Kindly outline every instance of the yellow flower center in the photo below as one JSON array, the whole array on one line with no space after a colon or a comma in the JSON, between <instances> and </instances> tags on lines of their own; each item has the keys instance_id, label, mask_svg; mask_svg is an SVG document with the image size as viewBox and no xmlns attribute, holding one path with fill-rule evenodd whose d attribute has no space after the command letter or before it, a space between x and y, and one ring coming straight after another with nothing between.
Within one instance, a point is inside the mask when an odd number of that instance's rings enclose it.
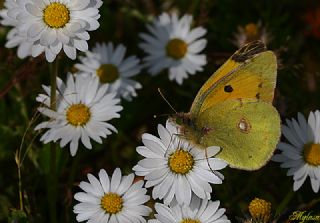
<instances>
[{"instance_id":1,"label":"yellow flower center","mask_svg":"<svg viewBox=\"0 0 320 223\"><path fill-rule=\"evenodd\" d=\"M245 26L245 31L246 35L250 38L251 36L251 38L256 37L258 33L258 29L257 25L253 23L250 23Z\"/></svg>"},{"instance_id":2,"label":"yellow flower center","mask_svg":"<svg viewBox=\"0 0 320 223\"><path fill-rule=\"evenodd\" d=\"M248 208L251 215L253 219L262 221L263 223L268 222L269 219L271 214L271 203L264 200L263 199L255 198L255 199L251 201Z\"/></svg>"},{"instance_id":3,"label":"yellow flower center","mask_svg":"<svg viewBox=\"0 0 320 223\"><path fill-rule=\"evenodd\" d=\"M179 223L202 223L198 220L188 219L184 219Z\"/></svg>"},{"instance_id":4,"label":"yellow flower center","mask_svg":"<svg viewBox=\"0 0 320 223\"><path fill-rule=\"evenodd\" d=\"M319 166L320 164L320 144L314 144L310 143L305 145L304 146L303 154L305 162L311 165L315 166Z\"/></svg>"},{"instance_id":5,"label":"yellow flower center","mask_svg":"<svg viewBox=\"0 0 320 223\"><path fill-rule=\"evenodd\" d=\"M101 200L101 206L107 213L111 214L115 214L121 211L123 207L123 201L121 197L117 194L113 193L108 193L103 196Z\"/></svg>"},{"instance_id":6,"label":"yellow flower center","mask_svg":"<svg viewBox=\"0 0 320 223\"><path fill-rule=\"evenodd\" d=\"M58 2L55 2L50 4L44 9L43 14L43 19L44 21L49 27L54 28L61 28L65 26L70 20L70 12L67 7L63 4Z\"/></svg>"},{"instance_id":7,"label":"yellow flower center","mask_svg":"<svg viewBox=\"0 0 320 223\"><path fill-rule=\"evenodd\" d=\"M82 126L86 124L89 120L91 116L91 114L89 109L86 105L79 103L81 104L75 104L70 106L67 111L66 114L66 118L69 123L70 124L74 126Z\"/></svg>"},{"instance_id":8,"label":"yellow flower center","mask_svg":"<svg viewBox=\"0 0 320 223\"><path fill-rule=\"evenodd\" d=\"M174 59L178 60L184 57L187 52L188 48L188 46L183 40L175 38L169 41L166 46L166 50L167 56L168 56Z\"/></svg>"},{"instance_id":9,"label":"yellow flower center","mask_svg":"<svg viewBox=\"0 0 320 223\"><path fill-rule=\"evenodd\" d=\"M115 65L111 64L102 64L96 71L96 73L99 78L101 83L111 83L118 79L119 77L119 73L118 69Z\"/></svg>"},{"instance_id":10,"label":"yellow flower center","mask_svg":"<svg viewBox=\"0 0 320 223\"><path fill-rule=\"evenodd\" d=\"M169 159L168 164L172 172L176 173L177 174L185 174L187 173L193 168L194 162L193 156L188 152L181 149L179 149L170 155Z\"/></svg>"}]
</instances>

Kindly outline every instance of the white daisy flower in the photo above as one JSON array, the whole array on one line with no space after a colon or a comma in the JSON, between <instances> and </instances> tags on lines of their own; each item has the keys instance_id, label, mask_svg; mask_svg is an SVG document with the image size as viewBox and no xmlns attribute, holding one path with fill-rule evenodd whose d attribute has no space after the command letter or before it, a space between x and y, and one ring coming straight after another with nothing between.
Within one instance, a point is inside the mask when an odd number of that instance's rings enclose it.
<instances>
[{"instance_id":1,"label":"white daisy flower","mask_svg":"<svg viewBox=\"0 0 320 223\"><path fill-rule=\"evenodd\" d=\"M26 40L26 35L24 36L19 36L18 31L19 30L15 27L19 24L19 22L16 18L19 14L21 17L21 15L26 13L26 11L22 9L19 10L18 6L19 6L16 0L6 0L4 3L4 9L0 10L1 24L5 26L8 26L13 27L8 33L6 39L7 37L7 42L4 46L8 48L18 47L17 53L18 57L22 59L26 57L31 55L32 43L27 41ZM9 9L13 10L12 11L10 17L8 14Z\"/></svg>"},{"instance_id":2,"label":"white daisy flower","mask_svg":"<svg viewBox=\"0 0 320 223\"><path fill-rule=\"evenodd\" d=\"M46 128L47 130L40 140L46 143L53 141L55 142L61 139L60 146L63 147L70 142L70 152L73 157L77 153L79 139L87 149L92 149L90 138L99 143L102 143L101 137L105 137L113 132L117 132L116 128L107 122L114 118L118 118L121 116L117 113L122 110L121 106L117 105L121 100L114 97L117 95L114 93L107 93L108 89L108 84L100 85L97 77L85 77L78 75L73 76L73 75L69 73L67 79L66 86L59 78L57 81L58 85L57 98L57 111L54 111L49 108L50 104L50 87L46 86L42 86L46 93L47 94L41 94L35 99L39 102L43 103L44 106L38 109L41 113L49 117L51 119L36 126L35 130Z\"/></svg>"},{"instance_id":3,"label":"white daisy flower","mask_svg":"<svg viewBox=\"0 0 320 223\"><path fill-rule=\"evenodd\" d=\"M89 223L143 223L147 221L142 216L148 216L152 209L144 205L150 198L146 193L147 191L143 186L143 181L141 180L133 184L134 174L130 174L122 177L121 170L117 168L110 179L105 170L100 170L99 175L99 179L90 174L87 175L90 183L82 181L79 186L84 192L79 192L74 195L74 198L81 203L74 206L73 212L77 214L76 219L79 222L86 221Z\"/></svg>"},{"instance_id":4,"label":"white daisy flower","mask_svg":"<svg viewBox=\"0 0 320 223\"><path fill-rule=\"evenodd\" d=\"M164 69L169 69L169 80L175 80L178 84L182 84L184 79L188 78L188 74L193 75L197 72L203 70L203 67L206 63L206 56L203 54L198 54L206 47L207 41L203 37L207 31L202 27L191 29L192 17L191 15L185 15L179 20L176 13L169 15L166 13L161 14L156 21L155 19L152 25L148 25L147 27L151 34L140 33L140 36L145 42L138 45L149 55L144 58L145 64L148 68L148 70L153 76L159 73Z\"/></svg>"},{"instance_id":5,"label":"white daisy flower","mask_svg":"<svg viewBox=\"0 0 320 223\"><path fill-rule=\"evenodd\" d=\"M293 176L294 181L293 190L296 191L302 186L308 176L310 177L312 189L316 194L319 190L320 182L320 113L318 110L310 113L307 121L301 113L298 113L298 120L292 119L292 121L286 120L287 125L282 125L282 132L289 143L281 142L277 146L281 153L275 154L272 160L283 164L279 165L283 168L289 168L287 175L289 176Z\"/></svg>"},{"instance_id":6,"label":"white daisy flower","mask_svg":"<svg viewBox=\"0 0 320 223\"><path fill-rule=\"evenodd\" d=\"M125 59L126 48L124 45L120 44L114 47L113 43L108 43L107 45L104 43L100 44L98 42L91 52L86 52L86 57L79 57L81 64L76 64L75 67L86 74L94 75L99 77L101 83L110 83L110 91L118 92L118 95L125 99L130 101L133 97L137 96L136 89L142 88L141 84L131 79L131 78L139 73L141 69L139 64L140 60L135 56L131 56Z\"/></svg>"},{"instance_id":7,"label":"white daisy flower","mask_svg":"<svg viewBox=\"0 0 320 223\"><path fill-rule=\"evenodd\" d=\"M253 23L249 23L244 26L238 26L238 31L234 34L234 38L232 41L233 44L239 48L248 43L257 40L261 40L266 46L272 39L272 38L271 34L267 31L266 27L262 26L261 22L256 23L258 24Z\"/></svg>"},{"instance_id":8,"label":"white daisy flower","mask_svg":"<svg viewBox=\"0 0 320 223\"><path fill-rule=\"evenodd\" d=\"M3 9L0 10L1 24L5 26L13 26L13 27L17 25L18 24L18 20L15 19L8 16L8 9L12 9L17 7L18 5L16 1L14 0L6 0L5 2L4 0L3 7L4 5Z\"/></svg>"},{"instance_id":9,"label":"white daisy flower","mask_svg":"<svg viewBox=\"0 0 320 223\"><path fill-rule=\"evenodd\" d=\"M15 2L19 6L8 10L8 15L18 20L18 24L16 25L18 32L18 36L25 38L25 41L30 42L32 45L31 53L34 58L39 55L44 51L48 62L52 62L63 48L63 50L69 58L74 59L76 58L76 51L77 49L84 52L88 50L87 42L90 38L88 31L96 30L99 26L98 19L100 17L98 8L103 4L101 0L23 0ZM27 13L16 13L24 10Z\"/></svg>"},{"instance_id":10,"label":"white daisy flower","mask_svg":"<svg viewBox=\"0 0 320 223\"><path fill-rule=\"evenodd\" d=\"M150 134L143 134L142 139L144 146L140 146L136 149L138 153L146 158L140 161L133 169L138 176L144 176L146 181L146 188L153 187L152 196L154 198L164 199L164 203L168 204L175 200L180 204L184 204L189 205L193 193L201 199L210 199L211 195L212 189L209 183L218 184L222 184L223 175L216 171L222 169L228 165L225 162L217 158L210 158L219 152L219 147L210 147L206 149L207 156L204 151L183 140L177 136L179 129L168 121L165 129L162 125L158 125L158 130L159 138Z\"/></svg>"},{"instance_id":11,"label":"white daisy flower","mask_svg":"<svg viewBox=\"0 0 320 223\"><path fill-rule=\"evenodd\" d=\"M197 199L192 199L190 206L173 205L167 206L163 204L157 203L155 204L155 208L157 212L155 215L156 219L149 220L148 223L230 223L230 222L225 214L225 208L219 208L220 204L220 201L203 200Z\"/></svg>"}]
</instances>

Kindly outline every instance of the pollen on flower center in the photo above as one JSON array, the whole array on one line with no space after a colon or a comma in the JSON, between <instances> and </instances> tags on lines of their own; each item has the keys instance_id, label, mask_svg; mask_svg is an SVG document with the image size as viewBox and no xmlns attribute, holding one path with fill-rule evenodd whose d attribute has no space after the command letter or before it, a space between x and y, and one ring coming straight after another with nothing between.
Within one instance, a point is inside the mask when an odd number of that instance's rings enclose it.
<instances>
[{"instance_id":1,"label":"pollen on flower center","mask_svg":"<svg viewBox=\"0 0 320 223\"><path fill-rule=\"evenodd\" d=\"M311 165L315 166L319 166L320 164L320 144L316 144L311 143L304 145L304 147L303 154L305 162Z\"/></svg>"},{"instance_id":2,"label":"pollen on flower center","mask_svg":"<svg viewBox=\"0 0 320 223\"><path fill-rule=\"evenodd\" d=\"M188 219L184 219L179 223L202 223L198 220Z\"/></svg>"},{"instance_id":3,"label":"pollen on flower center","mask_svg":"<svg viewBox=\"0 0 320 223\"><path fill-rule=\"evenodd\" d=\"M177 60L183 58L187 52L188 48L188 45L183 40L175 38L169 41L166 46L166 50L167 56L171 57L172 58Z\"/></svg>"},{"instance_id":4,"label":"pollen on flower center","mask_svg":"<svg viewBox=\"0 0 320 223\"><path fill-rule=\"evenodd\" d=\"M250 213L253 219L260 220L264 222L268 222L269 219L271 214L271 203L264 200L263 199L255 198L250 203L248 207Z\"/></svg>"},{"instance_id":5,"label":"pollen on flower center","mask_svg":"<svg viewBox=\"0 0 320 223\"><path fill-rule=\"evenodd\" d=\"M96 71L96 73L100 80L100 82L105 83L111 83L118 79L119 75L119 73L118 69L115 65L111 64L102 64Z\"/></svg>"},{"instance_id":6,"label":"pollen on flower center","mask_svg":"<svg viewBox=\"0 0 320 223\"><path fill-rule=\"evenodd\" d=\"M101 206L107 213L111 214L115 214L121 211L123 207L123 201L121 197L117 194L113 193L108 193L104 195L101 200Z\"/></svg>"},{"instance_id":7,"label":"pollen on flower center","mask_svg":"<svg viewBox=\"0 0 320 223\"><path fill-rule=\"evenodd\" d=\"M89 120L91 116L91 114L89 109L86 105L79 103L81 104L75 104L70 106L67 110L66 114L66 118L69 123L74 126L81 126L86 124Z\"/></svg>"},{"instance_id":8,"label":"pollen on flower center","mask_svg":"<svg viewBox=\"0 0 320 223\"><path fill-rule=\"evenodd\" d=\"M253 23L250 23L246 25L245 28L245 32L247 36L252 38L257 36L258 32L258 30L257 25Z\"/></svg>"},{"instance_id":9,"label":"pollen on flower center","mask_svg":"<svg viewBox=\"0 0 320 223\"><path fill-rule=\"evenodd\" d=\"M58 2L55 2L50 4L44 9L43 14L43 19L44 21L49 27L54 28L61 28L63 27L69 22L70 18L70 12L68 8L63 4Z\"/></svg>"},{"instance_id":10,"label":"pollen on flower center","mask_svg":"<svg viewBox=\"0 0 320 223\"><path fill-rule=\"evenodd\" d=\"M179 174L185 174L187 173L193 168L194 162L193 156L188 152L181 149L179 149L170 155L169 159L168 164L172 172Z\"/></svg>"}]
</instances>

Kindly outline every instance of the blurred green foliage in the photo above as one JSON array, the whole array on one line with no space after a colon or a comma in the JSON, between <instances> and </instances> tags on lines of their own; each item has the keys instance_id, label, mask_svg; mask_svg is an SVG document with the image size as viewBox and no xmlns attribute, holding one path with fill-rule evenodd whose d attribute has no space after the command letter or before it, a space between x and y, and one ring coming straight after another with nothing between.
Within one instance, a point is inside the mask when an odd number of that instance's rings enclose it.
<instances>
[{"instance_id":1,"label":"blurred green foliage","mask_svg":"<svg viewBox=\"0 0 320 223\"><path fill-rule=\"evenodd\" d=\"M141 145L141 134L145 132L156 134L157 123L165 123L166 117L154 118L154 115L173 113L158 93L157 88L161 89L177 111L187 112L198 90L206 80L237 48L231 42L238 26L244 26L249 23L256 23L260 21L273 37L267 47L277 52L280 64L274 105L278 108L282 120L296 116L298 111L308 116L310 110L319 109L320 95L319 75L320 67L320 40L312 31L313 26L320 26L320 21L307 22L305 16L320 9L320 1L276 0L264 1L242 0L204 0L186 1L180 0L150 1L146 0L134 1L129 0L117 1L105 0L101 10L100 29L91 33L90 46L98 42L124 43L128 48L128 55L137 55L142 58L143 54L138 48L138 44L141 40L138 35L142 31L146 32L145 24L162 12L174 10L182 14L188 13L194 15L194 25L201 25L208 29L207 35L208 45L205 51L209 59L204 71L191 77L180 86L168 80L166 71L155 77L151 77L145 70L135 78L144 86L138 93L138 97L131 102L122 101L124 107L120 119L111 121L120 132L105 139L102 145L95 143L93 151L80 147L75 158L71 158L67 147L59 149L57 163L59 176L58 195L58 209L60 222L75 222L75 215L71 212L74 204L73 195L78 190L77 184L82 180L86 180L86 174L90 172L97 174L100 168L104 168L110 173L118 166L126 173L130 173L132 168L140 158L135 151L136 146ZM23 135L31 119L35 114L38 105L35 101L36 95L41 91L41 84L49 84L48 65L43 58L19 60L14 49L4 48L7 27L0 27L0 195L0 221L19 222L26 222L24 214L12 210L18 209L19 205L17 169L14 159L14 154L19 147ZM222 171L226 178L222 185L213 187L213 199L220 199L222 207L227 208L227 215L233 223L238 217L243 218L247 213L247 204L255 197L264 198L272 203L273 213L281 206L279 222L284 222L292 211L303 208L319 212L320 204L312 190L308 179L298 192L291 194L293 179L286 176L286 170L281 169L277 163L270 162L259 171L247 172L228 168ZM48 218L46 194L46 175L49 163L48 145L43 145L36 140L32 145L22 168L22 181L26 211L30 222L45 222ZM67 72L72 67L74 62L61 55L60 77L64 79ZM32 130L26 133L25 150L36 133Z\"/></svg>"}]
</instances>

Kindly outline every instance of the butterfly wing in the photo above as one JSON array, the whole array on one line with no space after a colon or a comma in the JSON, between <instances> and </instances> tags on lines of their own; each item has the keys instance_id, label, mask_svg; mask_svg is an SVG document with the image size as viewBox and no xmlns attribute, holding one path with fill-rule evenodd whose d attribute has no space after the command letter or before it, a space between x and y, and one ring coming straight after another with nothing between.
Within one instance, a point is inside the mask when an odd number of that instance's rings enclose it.
<instances>
[{"instance_id":1,"label":"butterfly wing","mask_svg":"<svg viewBox=\"0 0 320 223\"><path fill-rule=\"evenodd\" d=\"M276 83L276 72L277 68L276 57L272 51L266 51L264 44L260 40L246 45L240 49L221 66L208 80L199 91L191 107L190 112L191 116L197 116L199 112L206 110L208 108L227 100L242 98L251 98L270 103L272 102L274 94L274 90Z\"/></svg>"},{"instance_id":2,"label":"butterfly wing","mask_svg":"<svg viewBox=\"0 0 320 223\"><path fill-rule=\"evenodd\" d=\"M235 99L233 100L227 100L221 103L217 106L213 106L199 113L199 116L194 121L195 125L198 129L197 134L191 130L189 133L194 136L197 136L196 143L206 147L214 145L219 145L222 151L216 156L227 161L231 167L248 170L254 170L260 168L269 160L273 153L280 136L280 119L277 110L271 104L253 99Z\"/></svg>"},{"instance_id":3,"label":"butterfly wing","mask_svg":"<svg viewBox=\"0 0 320 223\"><path fill-rule=\"evenodd\" d=\"M275 149L280 136L280 120L278 112L272 105L274 90L276 83L276 74L277 68L276 57L273 52L267 51L263 43L258 41L247 44L240 49L223 65L212 75L199 91L191 107L189 115L190 123L183 126L186 136L197 144L205 148L212 145L220 146L222 149L218 156L228 162L231 167L242 169L251 170L257 169L264 165L272 155Z\"/></svg>"}]
</instances>

